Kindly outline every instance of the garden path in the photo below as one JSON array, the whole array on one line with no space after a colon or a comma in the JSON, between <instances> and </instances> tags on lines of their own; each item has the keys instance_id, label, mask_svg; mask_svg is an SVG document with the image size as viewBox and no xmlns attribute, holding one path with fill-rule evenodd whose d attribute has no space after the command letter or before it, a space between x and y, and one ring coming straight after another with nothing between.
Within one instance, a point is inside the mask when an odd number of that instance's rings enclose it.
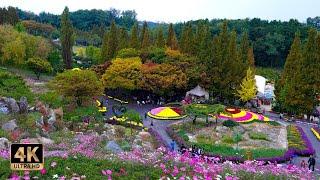
<instances>
[{"instance_id":1,"label":"garden path","mask_svg":"<svg viewBox=\"0 0 320 180\"><path fill-rule=\"evenodd\" d=\"M316 165L317 173L320 174L320 141L316 139L316 138L311 131L310 128L315 125L315 124L303 122L304 121L296 121L295 124L299 126L303 129L311 143L312 143L314 150L315 148L316 154ZM286 124L287 125L291 123L289 123L279 119L279 115L274 113L268 112L265 114L270 118L279 122L282 124ZM302 161L303 158L307 163L308 159L307 157L298 157L294 159L294 163L298 166L300 166L300 162Z\"/></svg>"}]
</instances>

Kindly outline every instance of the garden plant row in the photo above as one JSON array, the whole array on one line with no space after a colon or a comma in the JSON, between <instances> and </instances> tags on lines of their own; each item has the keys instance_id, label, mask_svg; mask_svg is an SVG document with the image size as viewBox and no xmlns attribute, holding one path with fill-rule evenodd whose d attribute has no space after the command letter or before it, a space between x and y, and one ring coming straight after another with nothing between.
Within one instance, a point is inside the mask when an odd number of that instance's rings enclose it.
<instances>
[{"instance_id":1,"label":"garden plant row","mask_svg":"<svg viewBox=\"0 0 320 180\"><path fill-rule=\"evenodd\" d=\"M268 161L272 162L276 162L280 163L288 161L291 158L296 155L301 156L309 156L315 153L315 151L311 143L307 137L305 133L301 127L293 125L289 125L287 128L288 140L288 147L287 151L283 152L284 151L274 149L274 150L270 149L263 149L251 150L255 158L255 153L258 157L254 160L269 162ZM177 144L181 147L183 145L188 148L194 145L204 150L204 155L212 157L217 157L224 161L243 162L247 159L243 156L240 155L246 153L242 150L235 150L231 147L225 146L217 146L209 144L192 143L188 142L185 138L177 133L169 126L166 130L170 137L175 140ZM228 154L232 153L238 155L223 155L216 153L209 152L211 149L215 149L216 152L222 152L228 151ZM276 154L276 156L269 155L271 150L272 150L272 154ZM266 157L260 156L262 155L266 155Z\"/></svg>"}]
</instances>

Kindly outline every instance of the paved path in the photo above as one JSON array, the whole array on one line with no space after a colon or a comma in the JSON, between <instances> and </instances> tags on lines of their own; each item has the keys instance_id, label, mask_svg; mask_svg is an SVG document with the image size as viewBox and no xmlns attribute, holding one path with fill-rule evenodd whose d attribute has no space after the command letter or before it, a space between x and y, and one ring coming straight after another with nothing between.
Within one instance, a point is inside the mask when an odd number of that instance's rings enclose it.
<instances>
[{"instance_id":1,"label":"paved path","mask_svg":"<svg viewBox=\"0 0 320 180\"><path fill-rule=\"evenodd\" d=\"M316 124L304 122L302 121L298 121L294 123L289 123L279 119L279 115L274 113L267 112L266 115L270 118L277 121L282 124L286 125L291 124L295 124L302 128L306 134L308 138L312 144L316 152L316 165L317 173L320 174L320 142L314 135L310 129L312 129L310 128L316 125ZM294 164L297 164L295 165L300 166L300 164L303 159L307 162L308 161L308 157L298 157L294 159Z\"/></svg>"},{"instance_id":2,"label":"paved path","mask_svg":"<svg viewBox=\"0 0 320 180\"><path fill-rule=\"evenodd\" d=\"M171 137L167 134L166 129L166 127L173 123L178 122L177 120L156 120L149 117L145 117L145 113L146 113L152 109L152 108L159 107L158 105L144 104L146 105L138 105L133 103L129 103L128 105L127 103L127 108L136 110L140 114L143 119L143 123L145 127L152 128L161 136L168 148L169 146L170 148L170 144L172 141ZM106 115L108 117L112 117L113 115L111 108L114 105L119 103L111 99L112 100L109 100L108 110L109 110ZM176 145L175 148L176 150L180 148ZM153 126L151 126L151 121L153 121Z\"/></svg>"}]
</instances>

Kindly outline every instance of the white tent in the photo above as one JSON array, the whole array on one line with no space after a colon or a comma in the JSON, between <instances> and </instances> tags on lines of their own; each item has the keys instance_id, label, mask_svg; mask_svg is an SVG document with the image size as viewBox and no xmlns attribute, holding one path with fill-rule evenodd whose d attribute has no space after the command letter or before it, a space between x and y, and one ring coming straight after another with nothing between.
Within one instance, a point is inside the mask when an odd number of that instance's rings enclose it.
<instances>
[{"instance_id":1,"label":"white tent","mask_svg":"<svg viewBox=\"0 0 320 180\"><path fill-rule=\"evenodd\" d=\"M258 75L255 75L255 79L258 93L258 97L263 97L265 92L266 80L267 79L263 77Z\"/></svg>"},{"instance_id":2,"label":"white tent","mask_svg":"<svg viewBox=\"0 0 320 180\"><path fill-rule=\"evenodd\" d=\"M186 96L193 96L204 97L207 101L209 98L209 93L203 88L198 85L193 89L191 90L186 93Z\"/></svg>"}]
</instances>

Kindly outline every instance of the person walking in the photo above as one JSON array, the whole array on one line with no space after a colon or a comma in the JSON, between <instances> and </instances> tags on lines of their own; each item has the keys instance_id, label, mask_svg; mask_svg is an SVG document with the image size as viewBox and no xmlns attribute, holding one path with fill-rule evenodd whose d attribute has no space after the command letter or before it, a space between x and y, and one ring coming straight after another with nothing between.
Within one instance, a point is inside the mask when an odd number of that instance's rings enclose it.
<instances>
[{"instance_id":1,"label":"person walking","mask_svg":"<svg viewBox=\"0 0 320 180\"><path fill-rule=\"evenodd\" d=\"M172 142L170 144L171 151L174 151L175 149L175 141L173 139Z\"/></svg>"},{"instance_id":2,"label":"person walking","mask_svg":"<svg viewBox=\"0 0 320 180\"><path fill-rule=\"evenodd\" d=\"M310 171L312 169L313 172L314 170L314 169L316 161L314 157L312 156L314 155L310 155L310 157L308 161L309 167L308 165Z\"/></svg>"},{"instance_id":3,"label":"person walking","mask_svg":"<svg viewBox=\"0 0 320 180\"><path fill-rule=\"evenodd\" d=\"M303 159L300 164L301 168L306 168L306 161Z\"/></svg>"}]
</instances>

